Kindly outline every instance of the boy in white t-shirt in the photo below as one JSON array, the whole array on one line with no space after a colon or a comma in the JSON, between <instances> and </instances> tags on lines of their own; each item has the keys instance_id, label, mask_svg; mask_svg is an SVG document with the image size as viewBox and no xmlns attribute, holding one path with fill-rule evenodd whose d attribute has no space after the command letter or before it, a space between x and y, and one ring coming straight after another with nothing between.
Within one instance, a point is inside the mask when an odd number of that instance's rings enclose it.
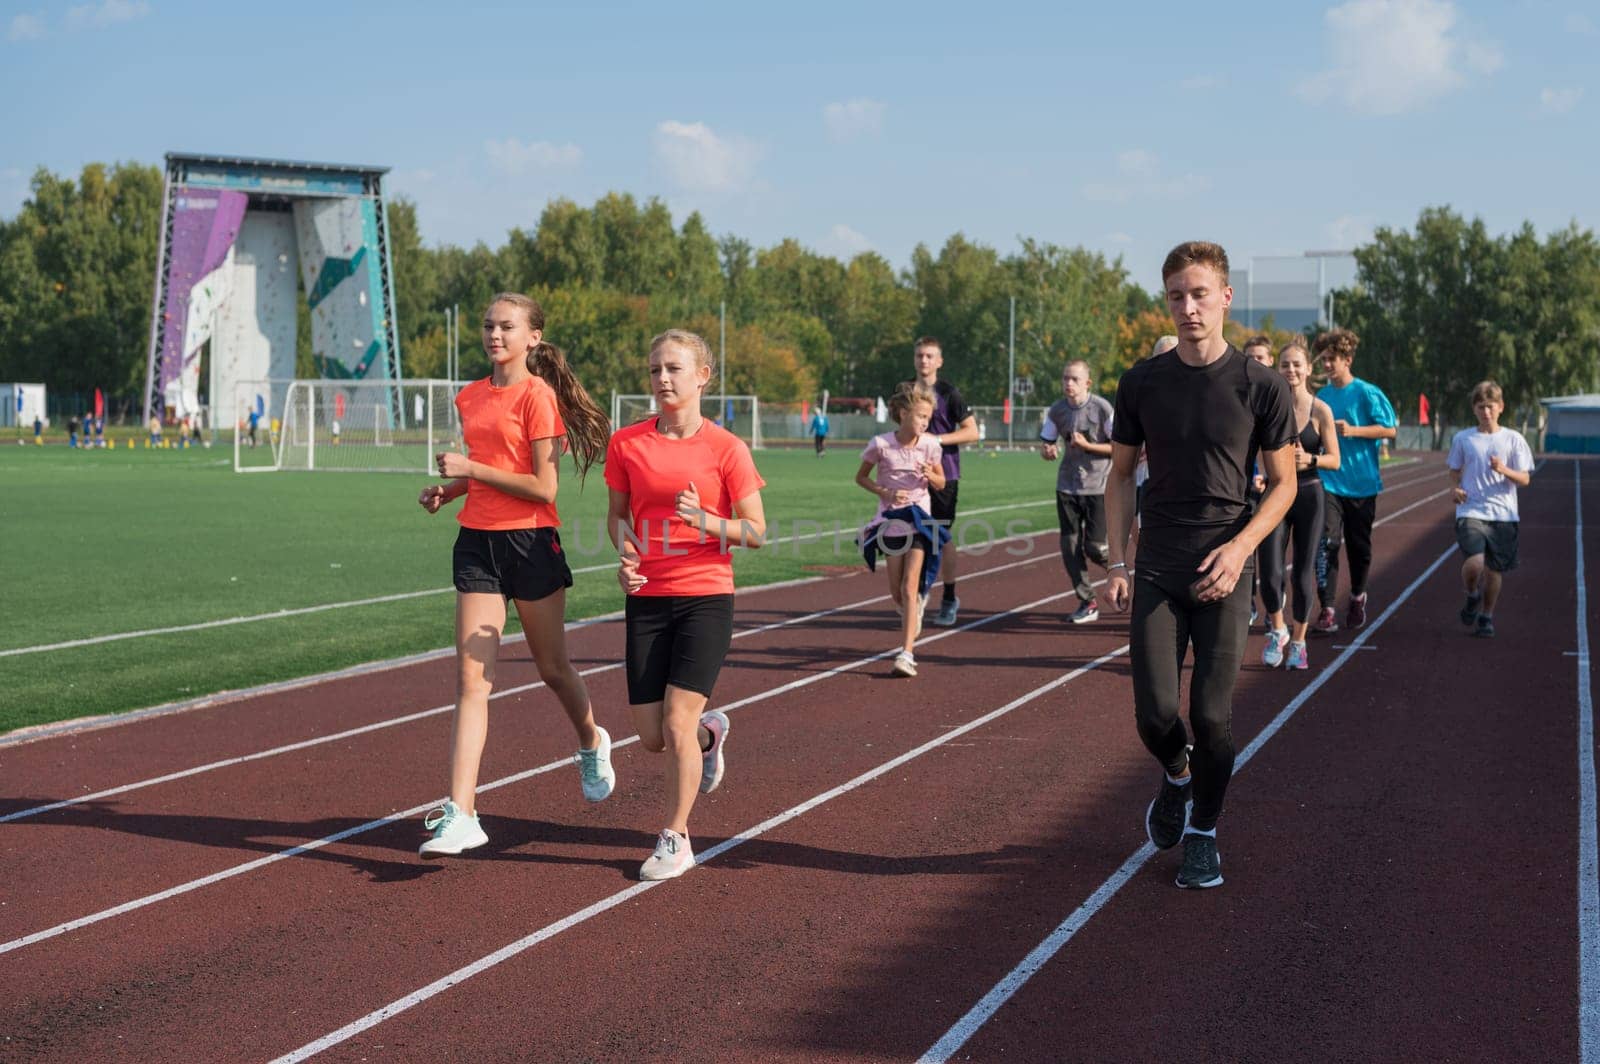
<instances>
[{"instance_id":1,"label":"boy in white t-shirt","mask_svg":"<svg viewBox=\"0 0 1600 1064\"><path fill-rule=\"evenodd\" d=\"M1466 558L1461 571L1467 597L1459 617L1478 637L1494 637L1493 613L1501 590L1503 574L1516 566L1519 523L1517 487L1530 484L1533 459L1529 446L1518 431L1500 427L1498 420L1504 409L1502 389L1492 380L1481 381L1472 391L1472 405L1479 425L1455 434L1447 461L1454 488L1457 542Z\"/></svg>"}]
</instances>

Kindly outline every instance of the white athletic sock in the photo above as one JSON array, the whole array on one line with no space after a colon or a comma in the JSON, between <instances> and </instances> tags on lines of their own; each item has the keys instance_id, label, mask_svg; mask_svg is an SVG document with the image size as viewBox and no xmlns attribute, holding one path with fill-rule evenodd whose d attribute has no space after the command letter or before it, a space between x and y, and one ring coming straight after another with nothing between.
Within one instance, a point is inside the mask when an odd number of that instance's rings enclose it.
<instances>
[{"instance_id":1,"label":"white athletic sock","mask_svg":"<svg viewBox=\"0 0 1600 1064\"><path fill-rule=\"evenodd\" d=\"M1192 780L1192 775L1181 778L1176 778L1167 773L1165 777L1167 782L1175 786L1187 786Z\"/></svg>"},{"instance_id":2,"label":"white athletic sock","mask_svg":"<svg viewBox=\"0 0 1600 1064\"><path fill-rule=\"evenodd\" d=\"M1200 835L1216 839L1216 829L1202 830L1191 827L1185 827L1184 835Z\"/></svg>"}]
</instances>

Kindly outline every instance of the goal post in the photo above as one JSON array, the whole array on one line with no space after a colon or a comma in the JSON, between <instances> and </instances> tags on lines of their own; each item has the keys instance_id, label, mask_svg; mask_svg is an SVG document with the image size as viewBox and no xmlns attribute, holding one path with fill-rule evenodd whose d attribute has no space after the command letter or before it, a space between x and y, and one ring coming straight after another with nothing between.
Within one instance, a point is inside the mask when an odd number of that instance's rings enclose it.
<instances>
[{"instance_id":1,"label":"goal post","mask_svg":"<svg viewBox=\"0 0 1600 1064\"><path fill-rule=\"evenodd\" d=\"M760 421L760 401L756 395L738 395L716 396L703 394L701 400L702 417L716 422L743 439L752 450L762 449L763 443ZM658 413L653 397L649 395L612 393L612 423L614 429L620 429Z\"/></svg>"},{"instance_id":2,"label":"goal post","mask_svg":"<svg viewBox=\"0 0 1600 1064\"><path fill-rule=\"evenodd\" d=\"M360 381L332 379L239 381L233 403L234 467L237 472L296 470L321 471L432 473L435 454L441 450L460 450L463 444L454 398L464 383L441 380Z\"/></svg>"}]
</instances>

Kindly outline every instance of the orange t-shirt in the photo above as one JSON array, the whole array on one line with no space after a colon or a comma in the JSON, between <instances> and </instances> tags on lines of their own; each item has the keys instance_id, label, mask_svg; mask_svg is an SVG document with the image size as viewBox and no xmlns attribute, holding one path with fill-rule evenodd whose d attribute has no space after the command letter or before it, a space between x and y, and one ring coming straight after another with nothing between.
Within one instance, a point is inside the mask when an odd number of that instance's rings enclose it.
<instances>
[{"instance_id":1,"label":"orange t-shirt","mask_svg":"<svg viewBox=\"0 0 1600 1064\"><path fill-rule=\"evenodd\" d=\"M676 495L693 480L702 506L709 514L732 518L734 503L765 486L746 445L737 436L707 420L693 436L679 440L657 432L657 418L650 418L613 433L608 448L604 474L608 487L628 494L632 524L641 559L639 573L648 580L637 596L691 596L729 594L734 590L730 550L717 537L700 532L676 516Z\"/></svg>"},{"instance_id":2,"label":"orange t-shirt","mask_svg":"<svg viewBox=\"0 0 1600 1064\"><path fill-rule=\"evenodd\" d=\"M493 386L489 377L472 382L460 391L454 400L461 419L468 458L495 468L523 474L532 474L532 440L566 436L566 431L553 389L540 377L532 376L521 382L502 388ZM461 526L479 530L504 530L556 526L560 523L555 504L532 501L511 495L477 480L469 480L466 500L457 518Z\"/></svg>"}]
</instances>

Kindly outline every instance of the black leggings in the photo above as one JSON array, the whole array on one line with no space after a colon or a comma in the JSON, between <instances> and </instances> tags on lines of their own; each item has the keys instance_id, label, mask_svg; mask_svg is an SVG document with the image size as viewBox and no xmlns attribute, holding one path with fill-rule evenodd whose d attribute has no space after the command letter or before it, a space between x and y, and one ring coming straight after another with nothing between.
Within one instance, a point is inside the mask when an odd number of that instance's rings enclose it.
<instances>
[{"instance_id":1,"label":"black leggings","mask_svg":"<svg viewBox=\"0 0 1600 1064\"><path fill-rule=\"evenodd\" d=\"M1231 730L1231 699L1248 637L1250 602L1249 572L1243 573L1229 596L1218 602L1197 604L1191 590L1192 573L1163 577L1139 568L1135 574L1130 643L1136 722L1141 740L1171 776L1183 772L1186 760L1192 766L1194 803L1190 823L1199 830L1213 830L1221 811L1225 791L1233 770L1235 751ZM1188 735L1180 715L1179 696L1182 664L1191 643L1194 649L1189 718L1195 750L1185 758Z\"/></svg>"},{"instance_id":2,"label":"black leggings","mask_svg":"<svg viewBox=\"0 0 1600 1064\"><path fill-rule=\"evenodd\" d=\"M1269 533L1257 552L1262 602L1269 614L1281 611L1284 606L1284 574L1287 549L1292 542L1294 557L1292 572L1293 596L1293 620L1298 624L1308 621L1317 585L1317 565L1324 529L1325 494L1319 478L1299 482L1296 498L1284 521Z\"/></svg>"},{"instance_id":3,"label":"black leggings","mask_svg":"<svg viewBox=\"0 0 1600 1064\"><path fill-rule=\"evenodd\" d=\"M1350 595L1355 596L1364 593L1372 558L1372 535L1376 513L1376 496L1354 498L1328 493L1325 507L1323 543L1318 562L1317 589L1320 602L1325 607L1333 606L1337 590L1340 544L1344 545L1349 561Z\"/></svg>"}]
</instances>

